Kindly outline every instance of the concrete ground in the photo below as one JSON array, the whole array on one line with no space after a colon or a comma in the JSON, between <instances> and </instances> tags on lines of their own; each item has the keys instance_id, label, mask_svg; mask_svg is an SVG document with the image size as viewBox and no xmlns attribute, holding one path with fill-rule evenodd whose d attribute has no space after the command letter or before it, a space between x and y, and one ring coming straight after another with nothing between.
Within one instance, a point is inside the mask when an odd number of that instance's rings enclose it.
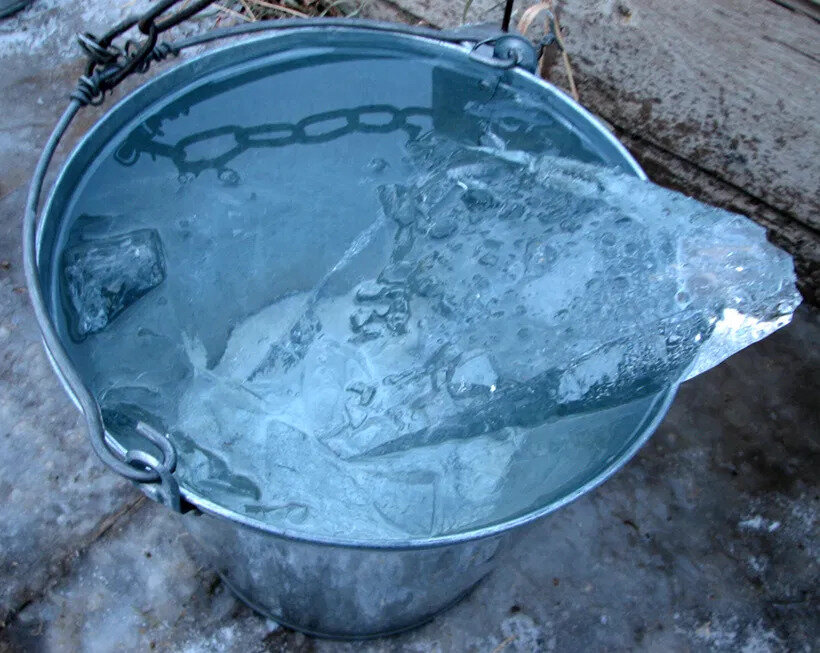
<instances>
[{"instance_id":1,"label":"concrete ground","mask_svg":"<svg viewBox=\"0 0 820 653\"><path fill-rule=\"evenodd\" d=\"M20 18L0 22L0 380L0 651L348 651L576 651L601 650L694 651L807 651L820 649L817 469L820 450L820 312L803 306L790 326L685 385L655 436L633 461L602 487L526 530L495 572L458 606L421 629L394 638L358 644L312 640L258 616L234 599L211 570L200 567L186 551L186 537L173 515L150 502L98 462L86 442L84 426L45 360L25 290L20 255L21 214L28 180L37 155L81 67L69 39L75 31L112 23L119 15L119 4L98 1L82 3L41 0ZM90 117L71 134L74 141Z\"/></svg>"}]
</instances>

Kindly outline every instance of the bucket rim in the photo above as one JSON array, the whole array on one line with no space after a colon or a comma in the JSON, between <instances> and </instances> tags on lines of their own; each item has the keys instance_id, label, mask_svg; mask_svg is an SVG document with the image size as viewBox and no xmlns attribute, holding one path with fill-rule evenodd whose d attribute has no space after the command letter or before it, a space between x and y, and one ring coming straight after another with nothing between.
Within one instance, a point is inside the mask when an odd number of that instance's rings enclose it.
<instances>
[{"instance_id":1,"label":"bucket rim","mask_svg":"<svg viewBox=\"0 0 820 653\"><path fill-rule=\"evenodd\" d=\"M218 504L180 483L180 495L201 512L279 538L318 545L360 549L387 550L408 550L447 546L501 535L547 515L566 505L600 485L623 467L649 439L666 414L679 386L675 384L656 395L642 422L634 430L641 433L596 475L574 490L540 507L510 519L499 520L488 525L435 536L380 539L349 538L314 535L269 524ZM43 231L51 216L61 211L56 207L58 190L70 183L69 174L87 149L94 146L101 132L132 104L139 102L173 78L187 73L193 77L210 62L275 41L286 41L295 34L303 35L309 32L332 32L339 35L368 33L385 45L401 42L468 61L469 47L416 34L367 30L367 23L385 25L378 21L356 20L357 25L343 26L335 25L323 26L317 20L308 25L253 36L239 41L211 48L171 67L141 84L110 107L97 119L72 148L70 154L61 166L42 210L36 236L38 284L42 285L40 275L44 274L40 263L43 244ZM625 169L639 179L648 180L647 175L626 148L601 122L597 117L556 86L521 68L515 68L505 72L536 86L613 149ZM44 341L47 357L65 391L82 413L82 408L78 397L67 382L67 374ZM124 456L124 447L106 430L106 443ZM173 94L175 89L172 85L152 101L158 101ZM227 61L213 71L228 69L233 63ZM64 363L76 374L75 364L66 359ZM51 307L47 319L51 322Z\"/></svg>"}]
</instances>

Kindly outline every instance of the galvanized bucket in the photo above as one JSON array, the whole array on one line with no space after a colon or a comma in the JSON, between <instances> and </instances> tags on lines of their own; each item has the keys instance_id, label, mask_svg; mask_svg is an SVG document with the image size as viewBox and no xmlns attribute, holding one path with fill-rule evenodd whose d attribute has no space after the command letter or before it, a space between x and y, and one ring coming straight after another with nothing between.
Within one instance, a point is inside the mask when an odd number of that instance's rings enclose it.
<instances>
[{"instance_id":1,"label":"galvanized bucket","mask_svg":"<svg viewBox=\"0 0 820 653\"><path fill-rule=\"evenodd\" d=\"M550 119L566 153L575 147L579 156L591 157L644 179L643 171L616 139L593 116L554 87L531 74L535 54L521 38L498 33L450 33L363 21L281 21L273 25L206 35L172 47L157 45L156 32L148 22L149 45L144 46L137 70L184 47L235 34L259 31L258 37L201 54L151 80L113 107L82 139L63 168L37 225L38 198L45 171L58 140L78 109L123 78L128 59L108 58L111 38L86 43L93 60L41 161L32 189L26 219L26 264L30 289L48 353L69 394L85 414L95 450L116 471L137 482L148 495L178 512L208 560L243 601L279 622L312 634L335 637L378 636L417 626L457 601L491 570L500 547L515 528L543 516L594 488L628 461L650 435L666 411L676 388L669 388L644 405L629 439L612 443L611 451L596 464L579 472L561 491L525 507L515 506L494 521L435 536L386 541L363 537L331 538L278 528L221 505L220 500L175 478L177 452L166 436L143 423L133 432L105 425L94 393L93 364L80 359L67 330L56 291L57 269L74 205L87 188L86 181L103 158L113 156L126 166L140 155L173 161L183 178L211 167L225 183L232 183L232 150L198 163L151 140L162 115L184 115L189 108L183 99L195 90L203 98L241 78L274 93L276 73L333 56L350 55L358 59L358 78L349 80L347 110L323 111L330 99L323 88L279 89L278 102L302 107L294 128L268 135L289 142L309 143L311 128L341 118L343 126L324 131L317 138L331 139L358 129L406 130L411 112L433 113L436 128L464 134L475 128L475 118L466 118L465 106L478 96L489 101L499 88L531 98ZM397 85L385 67L373 63L386 61L410 61L437 72ZM379 126L363 118L370 111L390 114ZM364 93L368 101L352 101Z\"/></svg>"}]
</instances>

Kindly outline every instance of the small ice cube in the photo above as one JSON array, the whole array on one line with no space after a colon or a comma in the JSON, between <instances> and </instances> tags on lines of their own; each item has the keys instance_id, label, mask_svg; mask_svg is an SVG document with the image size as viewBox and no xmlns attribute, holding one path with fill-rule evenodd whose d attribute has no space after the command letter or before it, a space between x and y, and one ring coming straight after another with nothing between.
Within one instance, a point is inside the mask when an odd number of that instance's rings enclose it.
<instances>
[{"instance_id":1,"label":"small ice cube","mask_svg":"<svg viewBox=\"0 0 820 653\"><path fill-rule=\"evenodd\" d=\"M63 255L63 277L64 287L73 315L74 332L79 339L100 331L129 306L161 283L165 277L165 266L163 250L158 232L153 229L139 229L125 234L83 242L66 249Z\"/></svg>"}]
</instances>

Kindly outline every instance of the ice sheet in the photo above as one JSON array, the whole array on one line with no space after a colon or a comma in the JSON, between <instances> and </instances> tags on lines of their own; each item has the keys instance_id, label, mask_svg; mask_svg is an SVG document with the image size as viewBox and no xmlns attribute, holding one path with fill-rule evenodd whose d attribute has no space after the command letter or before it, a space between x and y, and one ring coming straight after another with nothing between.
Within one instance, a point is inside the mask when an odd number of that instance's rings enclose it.
<instances>
[{"instance_id":1,"label":"ice sheet","mask_svg":"<svg viewBox=\"0 0 820 653\"><path fill-rule=\"evenodd\" d=\"M176 410L159 416L181 451L179 474L184 484L234 509L282 527L314 534L384 539L441 534L524 511L603 470L648 424L643 419L670 389L787 323L798 301L790 257L766 241L764 230L749 220L609 169L555 157L503 150L498 139L484 139L493 147L468 147L429 134L409 143L407 153L408 178L383 182L374 190L381 208L310 289L298 288L235 324L220 356L208 357L195 332L178 336L191 370L177 385ZM129 302L151 302L150 283L126 281L123 307L95 311L101 319L87 321L86 334L102 328ZM76 265L65 272L74 297L99 296L115 273L106 271L82 287ZM116 274L132 280L142 268L129 253ZM126 241L113 239L97 247L117 249Z\"/></svg>"}]
</instances>

